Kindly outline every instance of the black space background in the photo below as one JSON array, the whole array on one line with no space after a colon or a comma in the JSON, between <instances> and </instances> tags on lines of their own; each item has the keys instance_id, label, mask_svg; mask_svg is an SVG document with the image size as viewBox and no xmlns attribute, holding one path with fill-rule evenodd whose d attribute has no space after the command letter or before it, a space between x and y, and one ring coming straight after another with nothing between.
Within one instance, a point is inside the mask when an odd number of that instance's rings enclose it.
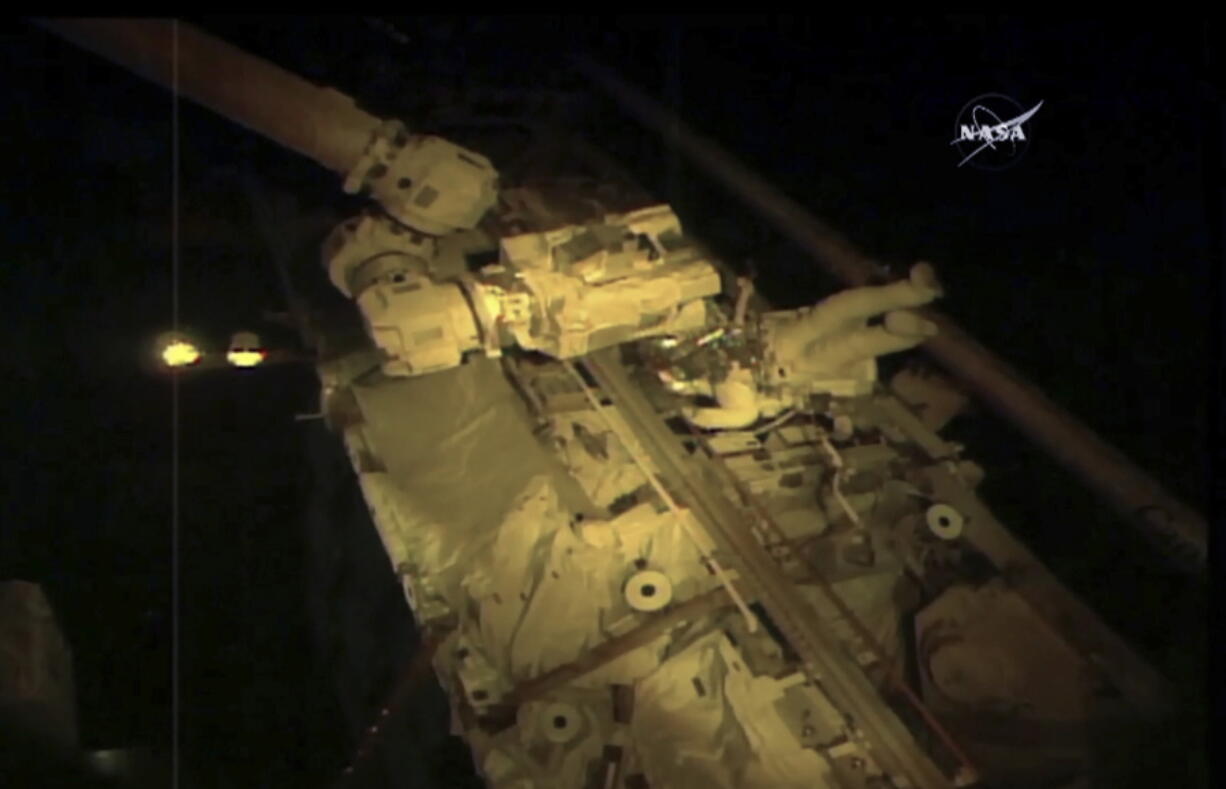
<instances>
[{"instance_id":1,"label":"black space background","mask_svg":"<svg viewBox=\"0 0 1226 789\"><path fill-rule=\"evenodd\" d=\"M304 76L349 92L373 112L415 120L428 110L422 85L551 86L583 92L583 82L565 71L565 53L583 50L677 107L686 119L883 261L934 260L947 286L944 309L1188 502L1207 511L1220 339L1221 97L1217 31L1195 21L1038 22L986 17L915 19L747 18L387 18L410 37L400 44L367 18L207 18L193 23ZM86 747L168 746L171 731L172 507L170 385L141 368L150 340L172 322L171 205L178 196L181 322L218 345L234 330L256 326L271 341L292 345L293 335L260 323L260 313L284 304L266 246L235 178L252 175L272 193L293 195L300 212L341 216L357 207L330 173L186 102L180 104L178 181L173 180L170 94L24 23L11 20L2 32L5 177L0 223L7 235L0 273L4 413L0 578L21 577L45 584L74 648L82 735ZM244 376L201 376L181 384L179 522L180 737L185 771L200 786L328 786L355 745L318 640L316 568L327 561L305 536L319 426L293 422L293 414L316 410L313 372L282 367ZM1173 768L1172 785L1197 785L1203 779L1205 591L1148 564L1148 549L994 418L972 414L958 432L988 471L987 500L1058 573L1179 684L1195 711L1176 733L1188 761ZM689 226L732 260L756 259L766 292L782 307L812 302L832 286L813 264L698 174L683 168L676 202ZM1042 99L1026 158L1005 173L958 169L948 144L958 108L986 91L1008 94L1027 107ZM665 196L667 159L657 143L593 93L575 112L572 124ZM366 635L368 654L408 650L405 633L368 632L404 618L398 611L335 630ZM311 236L296 250L297 280L322 285ZM346 526L362 539L361 507Z\"/></svg>"}]
</instances>

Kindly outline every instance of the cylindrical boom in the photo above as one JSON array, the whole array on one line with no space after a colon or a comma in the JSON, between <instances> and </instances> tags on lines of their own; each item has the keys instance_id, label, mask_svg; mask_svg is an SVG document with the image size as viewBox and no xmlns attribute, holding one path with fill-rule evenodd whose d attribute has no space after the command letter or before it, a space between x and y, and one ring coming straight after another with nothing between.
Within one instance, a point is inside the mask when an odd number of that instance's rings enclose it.
<instances>
[{"instance_id":1,"label":"cylindrical boom","mask_svg":"<svg viewBox=\"0 0 1226 789\"><path fill-rule=\"evenodd\" d=\"M359 109L351 98L335 90L318 87L287 71L184 24L166 20L103 19L37 19L36 24L88 50L129 69L339 173L346 176L357 165L374 132L383 121Z\"/></svg>"}]
</instances>

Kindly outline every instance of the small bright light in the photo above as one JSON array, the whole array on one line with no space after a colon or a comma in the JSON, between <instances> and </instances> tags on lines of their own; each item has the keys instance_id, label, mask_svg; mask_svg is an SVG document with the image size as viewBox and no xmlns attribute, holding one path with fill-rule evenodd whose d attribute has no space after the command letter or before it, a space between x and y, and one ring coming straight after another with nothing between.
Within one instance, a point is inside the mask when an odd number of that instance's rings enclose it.
<instances>
[{"instance_id":1,"label":"small bright light","mask_svg":"<svg viewBox=\"0 0 1226 789\"><path fill-rule=\"evenodd\" d=\"M248 368L261 364L266 358L266 353L257 334L249 331L239 331L232 336L227 354L227 359L232 366Z\"/></svg>"},{"instance_id":2,"label":"small bright light","mask_svg":"<svg viewBox=\"0 0 1226 789\"><path fill-rule=\"evenodd\" d=\"M247 368L257 366L263 362L266 354L263 350L251 350L230 350L227 354L227 358L230 364L234 366Z\"/></svg>"},{"instance_id":3,"label":"small bright light","mask_svg":"<svg viewBox=\"0 0 1226 789\"><path fill-rule=\"evenodd\" d=\"M162 349L161 357L164 363L169 367L175 368L191 366L200 361L201 353L193 344L183 340L173 340Z\"/></svg>"}]
</instances>

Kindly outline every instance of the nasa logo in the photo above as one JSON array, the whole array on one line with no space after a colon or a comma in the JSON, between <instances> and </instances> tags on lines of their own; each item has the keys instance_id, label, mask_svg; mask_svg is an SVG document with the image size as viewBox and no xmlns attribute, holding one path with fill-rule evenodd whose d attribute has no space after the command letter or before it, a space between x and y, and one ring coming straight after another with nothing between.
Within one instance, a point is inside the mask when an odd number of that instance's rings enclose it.
<instances>
[{"instance_id":1,"label":"nasa logo","mask_svg":"<svg viewBox=\"0 0 1226 789\"><path fill-rule=\"evenodd\" d=\"M1024 154L1030 142L1023 125L1032 118L1042 105L1042 101L1026 112L1018 102L1001 94L984 94L973 99L962 108L955 121L955 137L951 143L961 156L958 167L968 164L979 169L990 170L1002 170L1015 164ZM1010 119L1002 121L1002 116Z\"/></svg>"}]
</instances>

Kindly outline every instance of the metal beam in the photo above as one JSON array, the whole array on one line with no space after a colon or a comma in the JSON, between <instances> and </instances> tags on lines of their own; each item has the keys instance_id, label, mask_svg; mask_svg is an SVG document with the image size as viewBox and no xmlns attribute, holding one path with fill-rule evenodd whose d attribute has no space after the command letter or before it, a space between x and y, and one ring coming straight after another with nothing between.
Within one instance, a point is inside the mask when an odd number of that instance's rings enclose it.
<instances>
[{"instance_id":1,"label":"metal beam","mask_svg":"<svg viewBox=\"0 0 1226 789\"><path fill-rule=\"evenodd\" d=\"M1092 489L1119 514L1162 545L1168 555L1191 574L1203 575L1206 571L1208 525L1202 515L1167 492L1162 485L1072 415L1051 401L1022 375L974 339L954 321L930 308L921 312L940 326L940 334L921 346L985 402ZM674 114L606 68L589 59L575 59L576 67L640 123L663 137L701 171L717 181L814 258L817 263L848 286L855 287L880 282L886 272L883 266L711 141L679 121Z\"/></svg>"},{"instance_id":2,"label":"metal beam","mask_svg":"<svg viewBox=\"0 0 1226 789\"><path fill-rule=\"evenodd\" d=\"M718 587L650 617L641 625L627 633L591 647L580 658L557 667L521 684L514 689L507 700L508 704L518 705L545 697L576 679L603 667L613 660L650 643L666 633L682 621L694 619L722 608L734 606L732 600L722 587Z\"/></svg>"}]
</instances>

